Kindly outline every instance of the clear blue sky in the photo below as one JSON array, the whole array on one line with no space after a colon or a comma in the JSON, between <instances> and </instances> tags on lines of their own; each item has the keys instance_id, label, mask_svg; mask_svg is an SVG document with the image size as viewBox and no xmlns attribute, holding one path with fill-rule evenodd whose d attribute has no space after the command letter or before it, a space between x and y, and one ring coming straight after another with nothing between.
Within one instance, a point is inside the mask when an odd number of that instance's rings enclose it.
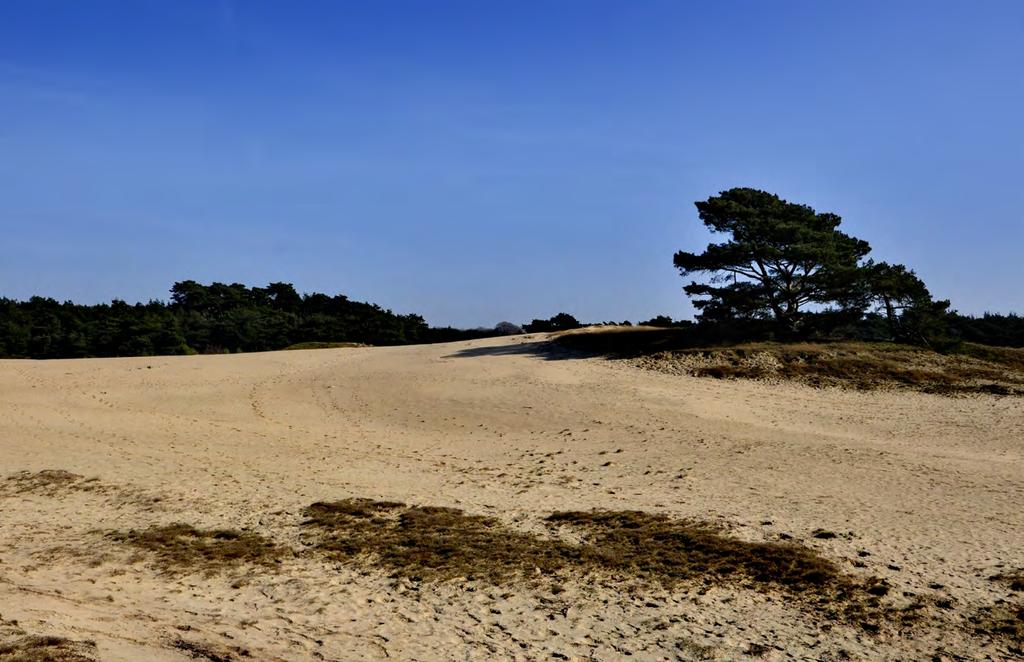
<instances>
[{"instance_id":1,"label":"clear blue sky","mask_svg":"<svg viewBox=\"0 0 1024 662\"><path fill-rule=\"evenodd\" d=\"M0 10L0 295L21 298L36 294L87 302L165 298L173 280L292 281L300 291L340 292L403 312L421 312L432 324L487 325L568 311L587 321L691 315L671 255L708 242L692 203L731 186L755 186L844 216L844 229L871 242L876 258L905 263L961 312L1024 310L1024 2L741 2L553 1L281 2L4 0Z\"/></svg>"}]
</instances>

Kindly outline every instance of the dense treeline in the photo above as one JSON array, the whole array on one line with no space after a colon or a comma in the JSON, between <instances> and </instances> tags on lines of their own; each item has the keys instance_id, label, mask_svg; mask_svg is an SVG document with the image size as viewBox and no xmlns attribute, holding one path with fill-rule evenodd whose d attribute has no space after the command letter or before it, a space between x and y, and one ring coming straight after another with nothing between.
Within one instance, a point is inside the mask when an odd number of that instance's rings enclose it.
<instances>
[{"instance_id":1,"label":"dense treeline","mask_svg":"<svg viewBox=\"0 0 1024 662\"><path fill-rule=\"evenodd\" d=\"M275 350L302 343L351 342L380 345L461 341L516 333L556 331L585 326L573 316L563 312L545 320L535 319L522 328L504 321L494 328L462 329L447 327L429 327L419 315L399 315L373 304L353 301L342 295L298 294L290 283L273 283L264 288L218 283L203 285L190 280L174 284L170 302L154 301L132 305L116 300L109 304L83 305L36 296L24 302L0 298L0 357L31 358L68 358L161 355ZM995 346L1024 347L1024 316L987 313L979 317L949 313L943 317L944 335L954 342L960 340ZM688 328L697 341L718 343L771 337L771 327L757 321L720 323L708 321L673 320L665 315L639 322L639 325ZM867 313L861 319L834 330L830 337L866 340L890 340L890 322L883 314Z\"/></svg>"},{"instance_id":2,"label":"dense treeline","mask_svg":"<svg viewBox=\"0 0 1024 662\"><path fill-rule=\"evenodd\" d=\"M986 313L980 317L973 317L954 314L951 318L951 325L954 332L960 339L981 344L1008 347L1024 347L1024 317L1016 314L998 314Z\"/></svg>"},{"instance_id":3,"label":"dense treeline","mask_svg":"<svg viewBox=\"0 0 1024 662\"><path fill-rule=\"evenodd\" d=\"M318 293L299 295L289 283L272 283L265 288L219 283L207 285L185 280L172 286L170 302L154 301L132 305L116 300L109 304L83 305L34 296L26 302L0 298L0 357L71 358L258 351L281 349L299 342L354 342L378 345L391 345L433 341L431 331L420 315L399 315L376 305Z\"/></svg>"},{"instance_id":4,"label":"dense treeline","mask_svg":"<svg viewBox=\"0 0 1024 662\"><path fill-rule=\"evenodd\" d=\"M946 346L954 345L961 341L1000 347L1024 347L1024 317L1016 314L1002 314L986 313L978 318L951 311L942 317L940 335L947 339ZM638 322L638 326L683 329L694 346L702 344L725 344L761 340L778 340L774 326L761 320L732 320L725 322L702 320L675 320L668 316L661 315ZM817 336L815 340L857 340L873 342L892 341L890 320L883 314L869 312L859 319L833 329L830 333ZM582 323L568 313L560 313L548 319L536 319L522 328L528 333L558 331L596 325L631 326L630 321L618 322Z\"/></svg>"}]
</instances>

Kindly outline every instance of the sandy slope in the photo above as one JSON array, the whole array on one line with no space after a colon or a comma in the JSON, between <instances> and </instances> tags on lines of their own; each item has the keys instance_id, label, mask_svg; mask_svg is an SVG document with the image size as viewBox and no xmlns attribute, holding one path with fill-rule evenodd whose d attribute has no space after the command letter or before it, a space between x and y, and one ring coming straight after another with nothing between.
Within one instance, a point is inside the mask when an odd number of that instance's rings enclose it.
<instances>
[{"instance_id":1,"label":"sandy slope","mask_svg":"<svg viewBox=\"0 0 1024 662\"><path fill-rule=\"evenodd\" d=\"M766 659L919 658L936 653L1010 657L1005 644L969 637L959 623L971 610L1009 595L987 578L1002 568L1024 568L1024 402L992 396L956 399L913 393L860 393L659 375L601 360L544 358L528 337L443 345L214 356L37 362L0 360L0 474L57 468L97 479L97 489L0 491L0 615L30 632L96 640L101 660L190 659L172 641L197 642L229 660L243 647L255 659L478 659L482 657L634 659L734 659L756 644L767 646ZM901 640L842 625L827 630L779 597L724 587L703 591L642 590L606 582L587 582L550 595L541 584L506 587L408 584L363 567L342 566L302 554L269 574L243 568L213 577L167 576L96 532L180 521L199 526L248 527L298 547L299 510L312 501L350 496L384 498L492 514L517 527L537 530L539 517L557 509L630 508L722 521L745 540L777 540L781 532L822 551L852 572L885 576L896 588L889 600L909 600L902 592L951 600L952 608L935 612L951 624ZM818 527L842 534L828 541L810 537Z\"/></svg>"}]
</instances>

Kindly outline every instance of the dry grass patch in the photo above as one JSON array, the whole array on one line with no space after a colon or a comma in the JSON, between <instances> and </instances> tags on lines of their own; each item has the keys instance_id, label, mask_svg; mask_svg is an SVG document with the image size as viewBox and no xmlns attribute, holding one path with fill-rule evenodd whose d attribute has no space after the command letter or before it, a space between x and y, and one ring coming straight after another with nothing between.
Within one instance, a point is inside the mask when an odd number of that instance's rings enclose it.
<instances>
[{"instance_id":1,"label":"dry grass patch","mask_svg":"<svg viewBox=\"0 0 1024 662\"><path fill-rule=\"evenodd\" d=\"M312 547L336 560L364 562L385 568L392 576L424 581L479 580L500 584L519 579L556 575L596 575L669 587L685 582L710 584L731 583L760 590L781 589L821 614L844 620L877 620L878 599L889 590L884 582L872 579L860 580L842 573L837 566L811 549L794 544L744 542L710 526L637 511L558 512L545 519L552 529L551 538L513 530L492 517L467 514L457 509L348 498L339 502L318 502L305 509L306 526L316 529ZM569 544L557 536L560 527L572 526L583 541Z\"/></svg>"},{"instance_id":2,"label":"dry grass patch","mask_svg":"<svg viewBox=\"0 0 1024 662\"><path fill-rule=\"evenodd\" d=\"M51 469L33 472L27 471L21 471L9 475L0 487L2 493L9 496L25 494L36 494L50 496L54 496L69 490L95 491L101 487L97 478L88 478L68 471Z\"/></svg>"},{"instance_id":3,"label":"dry grass patch","mask_svg":"<svg viewBox=\"0 0 1024 662\"><path fill-rule=\"evenodd\" d=\"M230 567L244 564L269 566L279 562L286 550L267 538L256 533L224 529L201 530L187 524L176 523L163 526L154 526L141 530L107 533L108 538L134 547L146 552L160 569L176 573L199 572L211 574Z\"/></svg>"},{"instance_id":4,"label":"dry grass patch","mask_svg":"<svg viewBox=\"0 0 1024 662\"><path fill-rule=\"evenodd\" d=\"M974 634L1004 641L1009 647L1012 654L1024 656L1024 603L1001 602L991 606L980 609L968 619L970 626Z\"/></svg>"},{"instance_id":5,"label":"dry grass patch","mask_svg":"<svg viewBox=\"0 0 1024 662\"><path fill-rule=\"evenodd\" d=\"M843 573L836 565L810 548L792 543L749 542L730 537L719 528L699 522L672 519L664 515L635 511L568 511L551 514L546 521L559 525L570 525L583 532L584 568L602 570L620 576L633 577L670 587L683 582L709 584L730 583L760 591L779 589L788 593L795 602L831 620L857 623L870 631L877 631L882 621L908 627L916 622L918 614L895 612L881 605L880 598L889 593L889 584L875 577L859 578Z\"/></svg>"},{"instance_id":6,"label":"dry grass patch","mask_svg":"<svg viewBox=\"0 0 1024 662\"><path fill-rule=\"evenodd\" d=\"M1024 348L998 347L973 343L965 342L960 344L956 351L957 354L1015 370L1024 372Z\"/></svg>"},{"instance_id":7,"label":"dry grass patch","mask_svg":"<svg viewBox=\"0 0 1024 662\"><path fill-rule=\"evenodd\" d=\"M38 471L21 471L8 475L5 480L0 480L0 497L18 497L28 495L41 496L58 499L82 493L123 504L130 504L151 509L156 504L162 501L162 497L132 487L106 483L95 477L87 477L64 470L54 469L47 469Z\"/></svg>"},{"instance_id":8,"label":"dry grass patch","mask_svg":"<svg viewBox=\"0 0 1024 662\"><path fill-rule=\"evenodd\" d=\"M948 352L934 351L928 348L890 343L849 341L780 343L772 342L753 342L719 345L717 339L691 329L660 329L645 327L611 327L570 331L555 335L551 340L557 346L585 354L627 359L639 367L668 373L719 378L786 379L818 386L840 386L861 389L900 387L945 394L991 393L1005 395L1024 395L1024 349L992 347L964 342Z\"/></svg>"},{"instance_id":9,"label":"dry grass patch","mask_svg":"<svg viewBox=\"0 0 1024 662\"><path fill-rule=\"evenodd\" d=\"M585 553L581 559L588 565L619 574L627 574L669 585L695 579L709 581L736 580L765 585L774 585L797 593L822 588L845 586L848 582L835 565L809 548L794 544L747 542L724 535L721 531L703 524L671 519L664 515L633 511L556 512L547 518L548 523L572 526L584 531Z\"/></svg>"},{"instance_id":10,"label":"dry grass patch","mask_svg":"<svg viewBox=\"0 0 1024 662\"><path fill-rule=\"evenodd\" d=\"M302 512L308 519L304 524L318 528L317 549L338 560L366 560L386 568L395 575L420 580L480 579L495 583L503 583L520 576L541 572L552 573L565 567L567 558L573 554L573 547L555 540L543 540L531 535L510 530L493 517L466 514L459 509L425 506L406 506L400 503L359 499L347 499L329 503L314 503Z\"/></svg>"},{"instance_id":11,"label":"dry grass patch","mask_svg":"<svg viewBox=\"0 0 1024 662\"><path fill-rule=\"evenodd\" d=\"M231 662L237 658L229 652L218 650L207 644L178 638L172 642L171 646L176 649L184 652L193 658L207 660L210 662ZM239 657L250 657L248 651L244 649L236 648Z\"/></svg>"},{"instance_id":12,"label":"dry grass patch","mask_svg":"<svg viewBox=\"0 0 1024 662\"><path fill-rule=\"evenodd\" d=\"M0 618L0 662L93 662L97 661L95 643L90 641L74 641L63 637L31 635L19 627L16 621L5 621Z\"/></svg>"},{"instance_id":13,"label":"dry grass patch","mask_svg":"<svg viewBox=\"0 0 1024 662\"><path fill-rule=\"evenodd\" d=\"M991 576L990 580L1006 585L1012 591L1024 591L1024 569L1017 569L1004 572Z\"/></svg>"},{"instance_id":14,"label":"dry grass patch","mask_svg":"<svg viewBox=\"0 0 1024 662\"><path fill-rule=\"evenodd\" d=\"M965 354L943 354L922 348L881 343L845 343L803 344L752 343L731 347L684 349L637 358L632 361L640 367L671 373L720 378L780 379L797 381L815 386L841 386L863 390L898 387L943 394L987 393L1005 395L1024 395L1024 370L1008 357L998 361ZM1014 354L1015 350L1006 350L1002 353Z\"/></svg>"}]
</instances>

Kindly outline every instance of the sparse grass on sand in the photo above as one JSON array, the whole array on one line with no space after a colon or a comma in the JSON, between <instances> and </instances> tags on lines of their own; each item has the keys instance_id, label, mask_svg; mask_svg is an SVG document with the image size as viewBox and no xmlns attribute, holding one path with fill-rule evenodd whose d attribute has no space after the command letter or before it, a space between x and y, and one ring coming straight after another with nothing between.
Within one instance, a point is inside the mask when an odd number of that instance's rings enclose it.
<instances>
[{"instance_id":1,"label":"sparse grass on sand","mask_svg":"<svg viewBox=\"0 0 1024 662\"><path fill-rule=\"evenodd\" d=\"M23 471L10 474L0 486L0 493L15 494L33 493L45 495L53 495L66 490L93 490L99 487L97 479L93 478L87 479L80 475L63 470L43 470L35 472Z\"/></svg>"},{"instance_id":2,"label":"sparse grass on sand","mask_svg":"<svg viewBox=\"0 0 1024 662\"><path fill-rule=\"evenodd\" d=\"M147 553L156 565L166 571L174 573L200 572L210 574L229 567L244 564L270 566L280 561L286 550L267 538L256 533L223 529L201 530L187 524L176 523L162 526L153 526L141 530L117 531L106 534L109 539L135 547Z\"/></svg>"},{"instance_id":3,"label":"sparse grass on sand","mask_svg":"<svg viewBox=\"0 0 1024 662\"><path fill-rule=\"evenodd\" d=\"M1010 647L1010 652L1024 658L1024 603L1017 597L1006 600L1000 599L993 605L979 609L967 619L974 634L1005 640ZM1024 592L1024 569L1019 568L1001 572L991 576L990 580L1006 587L1012 594Z\"/></svg>"},{"instance_id":4,"label":"sparse grass on sand","mask_svg":"<svg viewBox=\"0 0 1024 662\"><path fill-rule=\"evenodd\" d=\"M664 515L633 511L567 511L553 513L545 520L551 524L577 527L584 535L584 564L632 575L669 585L696 578L714 581L734 579L756 584L772 584L792 591L801 592L825 586L842 584L845 580L835 565L809 548L793 544L747 542L724 535L721 531L704 524L671 519Z\"/></svg>"},{"instance_id":5,"label":"sparse grass on sand","mask_svg":"<svg viewBox=\"0 0 1024 662\"><path fill-rule=\"evenodd\" d=\"M204 659L210 662L231 662L237 658L231 654L232 652L219 650L208 644L178 638L171 643L172 647L186 653L190 656L197 659ZM246 658L250 657L250 653L246 650L238 647L233 647L234 651L239 657Z\"/></svg>"},{"instance_id":6,"label":"sparse grass on sand","mask_svg":"<svg viewBox=\"0 0 1024 662\"><path fill-rule=\"evenodd\" d=\"M93 641L75 641L62 637L33 635L20 628L16 621L7 621L0 619L0 662L96 662L96 647Z\"/></svg>"},{"instance_id":7,"label":"sparse grass on sand","mask_svg":"<svg viewBox=\"0 0 1024 662\"><path fill-rule=\"evenodd\" d=\"M760 590L779 589L834 617L865 618L889 589L883 581L851 577L810 548L795 544L747 542L729 536L713 526L636 511L556 512L545 519L552 531L550 538L510 529L493 517L467 514L457 509L361 499L348 499L331 503L317 502L305 509L306 525L317 530L312 547L340 561L364 561L384 568L394 576L423 581L480 580L500 585L516 580L573 574L603 576L613 580L631 580L668 587L684 582L712 584L729 582ZM568 543L557 536L559 527L573 527L583 541Z\"/></svg>"},{"instance_id":8,"label":"sparse grass on sand","mask_svg":"<svg viewBox=\"0 0 1024 662\"><path fill-rule=\"evenodd\" d=\"M1024 569L1017 569L999 573L990 577L991 580L1006 585L1011 591L1024 592Z\"/></svg>"},{"instance_id":9,"label":"sparse grass on sand","mask_svg":"<svg viewBox=\"0 0 1024 662\"><path fill-rule=\"evenodd\" d=\"M521 575L536 572L552 573L564 566L567 546L555 540L543 541L534 536L505 528L496 518L466 514L458 509L428 506L406 506L402 503L353 498L329 503L314 503L303 511L307 526L317 527L318 537L314 547L330 556L345 561L364 559L386 568L395 575L418 580L480 579L495 583L503 583Z\"/></svg>"},{"instance_id":10,"label":"sparse grass on sand","mask_svg":"<svg viewBox=\"0 0 1024 662\"><path fill-rule=\"evenodd\" d=\"M1024 603L1002 602L989 607L984 607L968 618L973 634L1004 640L1010 648L1011 653L1024 657Z\"/></svg>"},{"instance_id":11,"label":"sparse grass on sand","mask_svg":"<svg viewBox=\"0 0 1024 662\"><path fill-rule=\"evenodd\" d=\"M783 379L819 386L841 386L864 390L879 388L903 387L928 392L948 394L989 393L1005 395L1024 395L1024 350L962 343L954 352L942 353L926 348L899 344L858 342L788 343L759 342L720 346L692 346L687 335L675 329L612 328L581 333L565 332L552 339L558 345L586 353L629 359L637 366L662 372L720 378Z\"/></svg>"}]
</instances>

